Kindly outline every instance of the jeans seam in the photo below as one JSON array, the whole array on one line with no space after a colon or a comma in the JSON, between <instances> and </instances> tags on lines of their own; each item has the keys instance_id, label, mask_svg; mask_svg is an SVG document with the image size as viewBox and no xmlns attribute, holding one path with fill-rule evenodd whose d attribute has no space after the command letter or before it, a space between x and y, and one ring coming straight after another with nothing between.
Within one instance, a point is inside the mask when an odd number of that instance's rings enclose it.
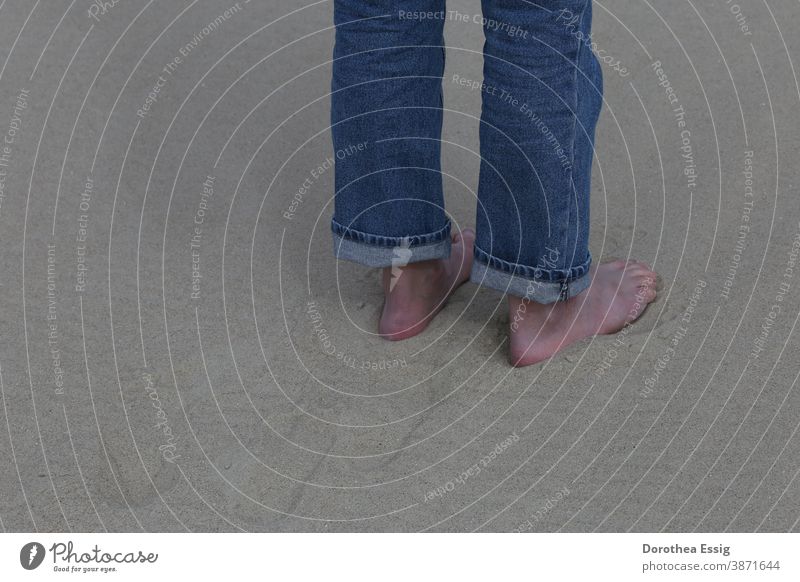
<instances>
[{"instance_id":1,"label":"jeans seam","mask_svg":"<svg viewBox=\"0 0 800 582\"><path fill-rule=\"evenodd\" d=\"M451 223L449 218L441 229L428 233L417 235L397 236L393 237L368 233L345 226L331 218L331 229L333 233L345 239L364 244L383 247L394 247L406 244L409 248L412 247L424 246L439 243L449 237L451 228Z\"/></svg>"},{"instance_id":2,"label":"jeans seam","mask_svg":"<svg viewBox=\"0 0 800 582\"><path fill-rule=\"evenodd\" d=\"M558 301L566 301L569 297L569 281L562 281Z\"/></svg>"},{"instance_id":3,"label":"jeans seam","mask_svg":"<svg viewBox=\"0 0 800 582\"><path fill-rule=\"evenodd\" d=\"M526 297L534 301L544 304L568 300L587 289L591 282L589 271L569 281L537 281L499 270L480 261L474 261L470 275L470 279L473 283L505 293L519 297Z\"/></svg>"},{"instance_id":4,"label":"jeans seam","mask_svg":"<svg viewBox=\"0 0 800 582\"><path fill-rule=\"evenodd\" d=\"M575 105L575 109L573 117L573 125L571 139L571 152L570 175L570 182L572 178L575 158L575 144L577 132L577 121L579 106L580 95L577 89L578 73L580 62L580 58L584 42L578 40L578 44L575 61L575 66L573 70L573 84L576 96ZM589 4L593 0L586 0L583 8L581 12L580 22L579 26L582 32L583 23L586 10Z\"/></svg>"},{"instance_id":5,"label":"jeans seam","mask_svg":"<svg viewBox=\"0 0 800 582\"><path fill-rule=\"evenodd\" d=\"M566 269L546 269L513 263L489 254L474 243L474 259L490 267L505 273L537 281L552 283L560 283L562 287L561 294L568 293L569 283L584 276L588 273L592 258L590 253L584 264Z\"/></svg>"},{"instance_id":6,"label":"jeans seam","mask_svg":"<svg viewBox=\"0 0 800 582\"><path fill-rule=\"evenodd\" d=\"M575 94L575 108L573 112L573 122L572 131L570 137L570 165L568 173L568 184L570 189L566 211L567 219L570 215L573 204L573 197L577 195L574 178L575 153L577 137L577 122L580 109L580 94L578 90L578 73L580 65L580 58L584 42L578 40L575 61L573 71L573 87ZM586 0L581 11L579 28L582 32L583 23L587 7L592 0ZM567 245L569 238L569 224L564 233L564 238L562 248L567 249ZM573 260L574 258L574 252L578 249L573 249Z\"/></svg>"}]
</instances>

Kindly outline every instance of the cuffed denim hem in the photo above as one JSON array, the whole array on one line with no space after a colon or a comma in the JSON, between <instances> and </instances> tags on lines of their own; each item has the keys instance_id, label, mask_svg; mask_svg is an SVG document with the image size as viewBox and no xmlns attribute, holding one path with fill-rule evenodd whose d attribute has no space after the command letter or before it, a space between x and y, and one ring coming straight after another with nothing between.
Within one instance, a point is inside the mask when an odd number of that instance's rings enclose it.
<instances>
[{"instance_id":1,"label":"cuffed denim hem","mask_svg":"<svg viewBox=\"0 0 800 582\"><path fill-rule=\"evenodd\" d=\"M470 277L472 282L515 296L525 298L544 304L567 300L577 295L588 288L590 284L589 269L592 258L590 253L583 264L567 269L547 269L514 264L490 255L475 245L474 259Z\"/></svg>"},{"instance_id":2,"label":"cuffed denim hem","mask_svg":"<svg viewBox=\"0 0 800 582\"><path fill-rule=\"evenodd\" d=\"M336 258L352 261L368 267L381 267L404 266L410 263L434 259L446 258L450 256L451 248L451 224L449 220L442 229L431 233L404 237L388 237L361 232L344 226L332 219L331 226L333 234L334 254Z\"/></svg>"}]
</instances>

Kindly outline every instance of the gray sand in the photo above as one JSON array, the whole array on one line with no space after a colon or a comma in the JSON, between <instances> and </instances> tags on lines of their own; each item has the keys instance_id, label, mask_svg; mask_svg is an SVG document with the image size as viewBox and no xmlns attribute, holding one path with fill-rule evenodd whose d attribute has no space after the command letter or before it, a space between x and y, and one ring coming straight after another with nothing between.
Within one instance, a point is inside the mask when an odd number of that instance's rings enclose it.
<instances>
[{"instance_id":1,"label":"gray sand","mask_svg":"<svg viewBox=\"0 0 800 582\"><path fill-rule=\"evenodd\" d=\"M659 298L626 333L579 342L544 364L516 371L506 364L506 303L499 293L465 284L423 335L394 344L374 336L382 296L377 272L332 260L329 226L333 189L328 99L332 37L331 2L178 3L120 2L103 13L82 2L36 3L0 1L0 134L11 140L1 150L0 385L0 527L6 531L473 531L800 531L797 332L800 297L797 110L800 9L795 1L682 3L614 0L595 4L594 41L604 55L605 106L599 126L593 188L591 249L596 260L632 256L652 264L662 277ZM453 82L453 77L481 80L479 2L451 0L446 28L448 50L443 165L448 210L459 225L474 225L480 92ZM308 190L293 207L294 196L305 181Z\"/></svg>"}]
</instances>

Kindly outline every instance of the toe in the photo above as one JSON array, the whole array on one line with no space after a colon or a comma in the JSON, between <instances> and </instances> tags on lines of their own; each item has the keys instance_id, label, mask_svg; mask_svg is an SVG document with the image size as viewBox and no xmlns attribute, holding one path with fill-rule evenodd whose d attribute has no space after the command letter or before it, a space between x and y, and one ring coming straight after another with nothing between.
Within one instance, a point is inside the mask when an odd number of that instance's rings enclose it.
<instances>
[{"instance_id":1,"label":"toe","mask_svg":"<svg viewBox=\"0 0 800 582\"><path fill-rule=\"evenodd\" d=\"M646 271L641 275L642 279L646 282L648 287L655 289L658 282L658 276L652 271Z\"/></svg>"},{"instance_id":2,"label":"toe","mask_svg":"<svg viewBox=\"0 0 800 582\"><path fill-rule=\"evenodd\" d=\"M642 277L637 279L637 289L639 290L639 294L649 302L653 300L656 296L657 291L656 291L654 278L646 277Z\"/></svg>"},{"instance_id":3,"label":"toe","mask_svg":"<svg viewBox=\"0 0 800 582\"><path fill-rule=\"evenodd\" d=\"M644 296L645 299L648 303L653 301L656 297L657 293L655 289L651 287L648 287L645 289Z\"/></svg>"},{"instance_id":4,"label":"toe","mask_svg":"<svg viewBox=\"0 0 800 582\"><path fill-rule=\"evenodd\" d=\"M632 260L627 261L625 269L630 272L635 273L639 273L644 272L648 270L644 264L639 261L631 259Z\"/></svg>"},{"instance_id":5,"label":"toe","mask_svg":"<svg viewBox=\"0 0 800 582\"><path fill-rule=\"evenodd\" d=\"M637 281L637 290L644 295L648 295L656 292L655 285L651 281L646 278L644 278Z\"/></svg>"},{"instance_id":6,"label":"toe","mask_svg":"<svg viewBox=\"0 0 800 582\"><path fill-rule=\"evenodd\" d=\"M656 279L655 273L646 269L642 268L642 269L636 271L634 274L637 279L645 280L654 284Z\"/></svg>"}]
</instances>

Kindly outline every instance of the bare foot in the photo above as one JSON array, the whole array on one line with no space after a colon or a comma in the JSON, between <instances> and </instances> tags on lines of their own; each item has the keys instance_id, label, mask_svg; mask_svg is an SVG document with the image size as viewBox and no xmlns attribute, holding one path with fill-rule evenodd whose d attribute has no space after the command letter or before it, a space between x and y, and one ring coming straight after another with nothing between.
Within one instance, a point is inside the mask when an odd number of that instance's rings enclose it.
<instances>
[{"instance_id":1,"label":"bare foot","mask_svg":"<svg viewBox=\"0 0 800 582\"><path fill-rule=\"evenodd\" d=\"M646 264L636 261L618 260L590 267L592 281L589 288L568 300L549 304L540 304L526 298L509 296L510 336L509 362L516 367L534 364L550 357L565 347L581 339L595 335L615 333L640 316L646 307L656 296L656 274Z\"/></svg>"},{"instance_id":2,"label":"bare foot","mask_svg":"<svg viewBox=\"0 0 800 582\"><path fill-rule=\"evenodd\" d=\"M449 258L410 263L402 267L388 267L383 270L383 280L385 300L379 324L379 334L387 340L402 340L416 335L423 331L444 305L447 299L458 286L468 280L472 265L475 234L472 229L466 229L452 235L451 253Z\"/></svg>"}]
</instances>

